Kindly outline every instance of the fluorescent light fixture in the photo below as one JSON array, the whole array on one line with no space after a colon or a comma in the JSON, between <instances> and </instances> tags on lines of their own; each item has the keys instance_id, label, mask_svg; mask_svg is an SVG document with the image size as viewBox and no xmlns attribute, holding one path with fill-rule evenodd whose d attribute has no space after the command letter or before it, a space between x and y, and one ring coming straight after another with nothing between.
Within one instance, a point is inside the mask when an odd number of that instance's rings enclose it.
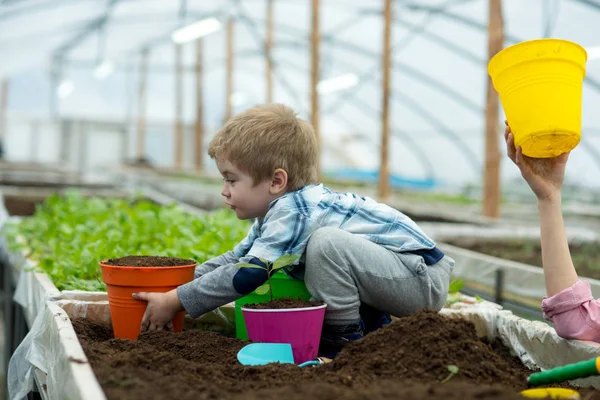
<instances>
[{"instance_id":1,"label":"fluorescent light fixture","mask_svg":"<svg viewBox=\"0 0 600 400\"><path fill-rule=\"evenodd\" d=\"M240 92L236 92L231 95L229 101L230 99L230 104L236 107L242 106L248 103L248 96L244 93Z\"/></svg>"},{"instance_id":2,"label":"fluorescent light fixture","mask_svg":"<svg viewBox=\"0 0 600 400\"><path fill-rule=\"evenodd\" d=\"M109 61L104 61L96 68L94 72L94 76L98 79L102 80L109 76L114 70L114 64Z\"/></svg>"},{"instance_id":3,"label":"fluorescent light fixture","mask_svg":"<svg viewBox=\"0 0 600 400\"><path fill-rule=\"evenodd\" d=\"M600 46L596 46L594 47L590 47L586 48L586 49L588 56L588 61L591 60L593 60L600 59Z\"/></svg>"},{"instance_id":4,"label":"fluorescent light fixture","mask_svg":"<svg viewBox=\"0 0 600 400\"><path fill-rule=\"evenodd\" d=\"M192 41L201 37L206 36L219 30L220 30L222 25L220 21L213 17L205 19L196 22L178 29L173 32L171 36L172 41L180 44Z\"/></svg>"},{"instance_id":5,"label":"fluorescent light fixture","mask_svg":"<svg viewBox=\"0 0 600 400\"><path fill-rule=\"evenodd\" d=\"M349 73L325 80L320 81L317 85L317 91L321 94L329 94L341 90L347 89L357 85L358 81L358 78L355 74Z\"/></svg>"},{"instance_id":6,"label":"fluorescent light fixture","mask_svg":"<svg viewBox=\"0 0 600 400\"><path fill-rule=\"evenodd\" d=\"M59 98L63 99L67 97L73 92L75 87L73 82L71 81L63 81L58 85L57 90L57 94Z\"/></svg>"}]
</instances>

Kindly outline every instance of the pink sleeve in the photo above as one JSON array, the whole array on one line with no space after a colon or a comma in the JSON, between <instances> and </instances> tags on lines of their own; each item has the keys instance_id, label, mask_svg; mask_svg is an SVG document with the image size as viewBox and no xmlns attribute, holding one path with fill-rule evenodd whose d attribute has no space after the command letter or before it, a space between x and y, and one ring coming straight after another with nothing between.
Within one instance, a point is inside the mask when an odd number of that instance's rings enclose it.
<instances>
[{"instance_id":1,"label":"pink sleeve","mask_svg":"<svg viewBox=\"0 0 600 400\"><path fill-rule=\"evenodd\" d=\"M575 284L551 297L544 297L542 304L542 310L546 319L552 322L558 335L566 339L574 339L600 342L600 300L595 300L592 296L590 285L587 281L578 280Z\"/></svg>"}]
</instances>

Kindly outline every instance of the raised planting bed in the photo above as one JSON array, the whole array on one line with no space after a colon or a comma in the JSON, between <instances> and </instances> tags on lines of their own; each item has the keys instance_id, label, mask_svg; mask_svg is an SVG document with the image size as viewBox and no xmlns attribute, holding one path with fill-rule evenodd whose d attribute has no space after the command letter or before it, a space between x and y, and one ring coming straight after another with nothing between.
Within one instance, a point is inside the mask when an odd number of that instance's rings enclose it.
<instances>
[{"instance_id":1,"label":"raised planting bed","mask_svg":"<svg viewBox=\"0 0 600 400\"><path fill-rule=\"evenodd\" d=\"M187 331L177 334L163 330L142 335L138 341L112 339L112 332L109 326L96 324L83 319L76 319L73 323L81 344L98 380L108 399L217 399L358 399L408 398L413 399L520 399L519 391L526 389L526 378L531 372L499 342L490 343L478 337L473 324L460 318L452 318L431 312L423 312L403 318L359 341L349 344L332 363L310 368L276 364L259 367L241 366L235 355L247 342L208 332ZM591 389L579 389L581 394L593 398L599 394Z\"/></svg>"},{"instance_id":2,"label":"raised planting bed","mask_svg":"<svg viewBox=\"0 0 600 400\"><path fill-rule=\"evenodd\" d=\"M42 203L51 196L74 189L66 189L58 187L39 188L35 187L21 187L1 186L0 191L3 195L4 205L9 216L24 217L34 216L36 210L36 206ZM75 189L85 197L100 197L125 198L130 195L124 191L117 191L113 189Z\"/></svg>"},{"instance_id":3,"label":"raised planting bed","mask_svg":"<svg viewBox=\"0 0 600 400\"><path fill-rule=\"evenodd\" d=\"M542 263L540 241L532 239L511 239L511 240L463 238L445 240L446 243L459 247L500 258L519 262L530 265L541 267ZM570 243L569 247L577 273L581 276L597 279L600 279L600 243L596 242L583 242L581 243Z\"/></svg>"}]
</instances>

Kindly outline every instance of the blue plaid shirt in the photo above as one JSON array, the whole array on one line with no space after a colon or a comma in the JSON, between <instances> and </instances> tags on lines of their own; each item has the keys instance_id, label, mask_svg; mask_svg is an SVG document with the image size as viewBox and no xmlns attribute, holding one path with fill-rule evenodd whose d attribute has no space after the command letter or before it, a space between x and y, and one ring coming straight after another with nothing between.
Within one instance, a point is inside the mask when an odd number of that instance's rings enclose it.
<instances>
[{"instance_id":1,"label":"blue plaid shirt","mask_svg":"<svg viewBox=\"0 0 600 400\"><path fill-rule=\"evenodd\" d=\"M178 298L190 315L195 318L222 305L235 300L253 291L267 280L266 270L251 268L239 268L238 263L251 263L263 266L261 258L272 262L283 254L294 254L302 257L312 233L322 227L336 227L357 235L395 252L409 252L421 255L428 266L437 263L444 255L430 238L426 236L412 220L397 210L368 198L346 193L335 193L320 184L307 186L296 191L288 193L272 202L265 217L256 221L245 238L233 250L205 262L196 268L194 280L177 288ZM301 279L304 272L299 260L283 269L290 277Z\"/></svg>"},{"instance_id":2,"label":"blue plaid shirt","mask_svg":"<svg viewBox=\"0 0 600 400\"><path fill-rule=\"evenodd\" d=\"M272 202L264 219L257 219L250 230L248 236L234 248L234 254L238 257L252 256L272 262L280 256L286 254L302 255L313 232L322 227L336 227L364 238L393 252L417 252L434 248L435 244L410 218L395 209L366 197L360 197L351 193L336 193L319 184L308 186L286 194Z\"/></svg>"}]
</instances>

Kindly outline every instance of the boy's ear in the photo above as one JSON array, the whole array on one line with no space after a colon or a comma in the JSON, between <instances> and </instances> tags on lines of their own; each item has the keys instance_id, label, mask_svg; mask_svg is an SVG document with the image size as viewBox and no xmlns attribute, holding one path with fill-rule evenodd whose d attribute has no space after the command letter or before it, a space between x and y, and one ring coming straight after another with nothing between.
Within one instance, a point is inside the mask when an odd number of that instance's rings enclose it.
<instances>
[{"instance_id":1,"label":"boy's ear","mask_svg":"<svg viewBox=\"0 0 600 400\"><path fill-rule=\"evenodd\" d=\"M272 180L270 188L270 193L276 195L286 191L288 183L288 177L287 172L283 169L279 168L274 171Z\"/></svg>"}]
</instances>

